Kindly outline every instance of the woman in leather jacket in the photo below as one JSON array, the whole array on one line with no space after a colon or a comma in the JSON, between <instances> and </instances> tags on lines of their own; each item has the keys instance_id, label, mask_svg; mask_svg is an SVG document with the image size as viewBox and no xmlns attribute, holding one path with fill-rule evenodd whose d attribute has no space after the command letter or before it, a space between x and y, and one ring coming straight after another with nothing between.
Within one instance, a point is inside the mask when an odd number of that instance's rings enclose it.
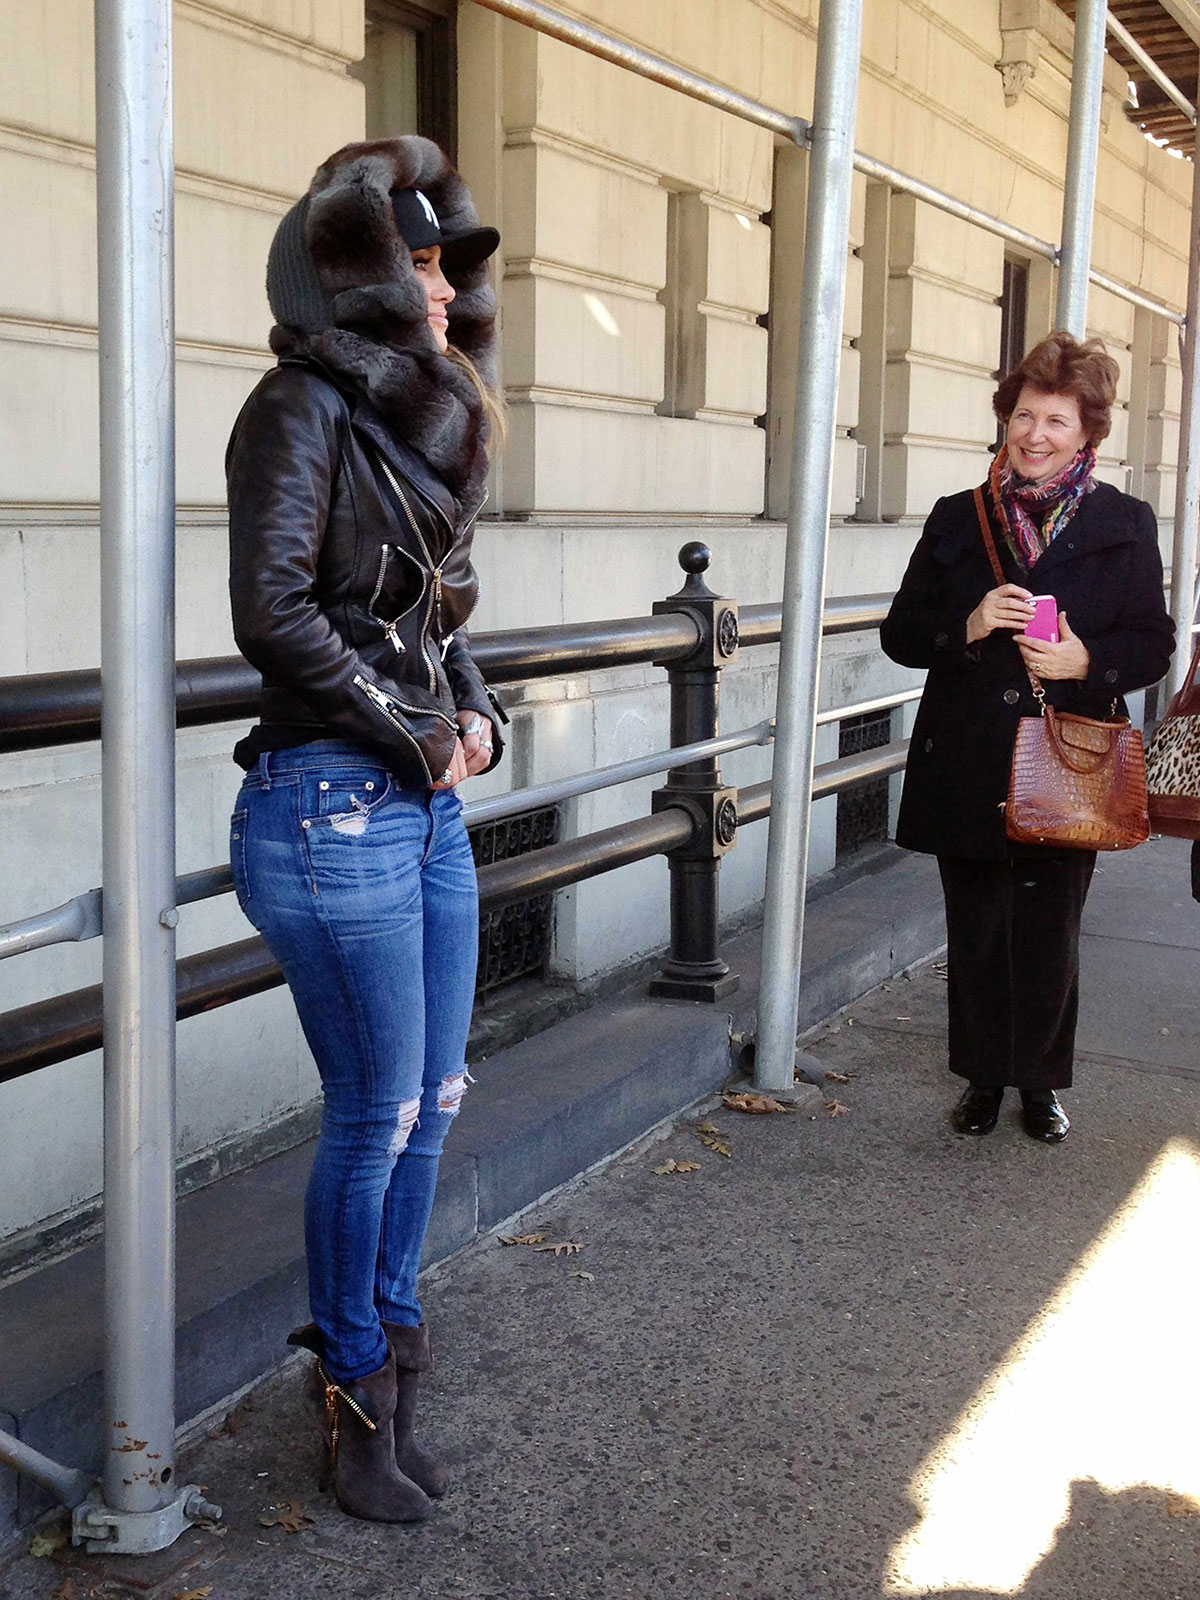
<instances>
[{"instance_id":1,"label":"woman in leather jacket","mask_svg":"<svg viewBox=\"0 0 1200 1600\"><path fill-rule=\"evenodd\" d=\"M282 220L271 249L267 280L277 364L258 384L238 416L228 450L232 611L237 644L263 677L262 719L234 751L246 774L231 821L231 859L238 901L280 962L323 1082L324 1114L304 1211L312 1323L289 1337L315 1354L328 1422L329 1466L339 1505L350 1514L384 1522L419 1521L448 1486L447 1472L413 1441L416 1384L431 1357L415 1286L444 1138L469 1080L464 1058L474 991L478 928L477 883L456 785L500 759L495 704L472 658L465 625L478 596L470 555L473 522L484 500L489 430L501 416L493 394L495 302L486 267L500 236L479 224L465 184L436 145L416 137L344 147L320 167L307 194Z\"/></svg>"},{"instance_id":2,"label":"woman in leather jacket","mask_svg":"<svg viewBox=\"0 0 1200 1600\"><path fill-rule=\"evenodd\" d=\"M1039 714L1031 672L1054 708L1099 720L1125 710L1122 695L1158 681L1169 665L1174 631L1165 607L1156 525L1151 508L1095 478L1096 447L1108 434L1119 369L1100 343L1050 334L1000 384L992 401L1006 438L982 489L983 507L1006 581L999 584L991 566L972 490L946 497L934 506L880 634L884 651L895 662L929 669L911 740L896 836L899 845L937 855L948 917L949 1070L968 1081L950 1117L958 1133L984 1136L995 1127L1006 1086L1020 1091L1022 1124L1029 1137L1054 1145L1067 1136L1069 1123L1057 1093L1071 1085L1079 986L1079 932L1096 852L1012 843L1005 836L1004 809L1018 721ZM1027 635L1035 595L1055 597L1059 639L1050 643Z\"/></svg>"}]
</instances>

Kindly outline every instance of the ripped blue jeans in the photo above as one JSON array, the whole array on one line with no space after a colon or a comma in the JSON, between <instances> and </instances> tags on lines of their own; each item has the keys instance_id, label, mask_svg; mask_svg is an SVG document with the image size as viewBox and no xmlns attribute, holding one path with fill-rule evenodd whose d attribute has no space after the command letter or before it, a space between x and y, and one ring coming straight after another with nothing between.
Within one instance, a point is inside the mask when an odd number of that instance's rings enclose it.
<instances>
[{"instance_id":1,"label":"ripped blue jeans","mask_svg":"<svg viewBox=\"0 0 1200 1600\"><path fill-rule=\"evenodd\" d=\"M468 1081L464 1056L472 1008L478 943L478 900L475 869L456 793L401 789L378 758L354 744L331 740L264 754L242 784L231 823L231 862L238 901L281 965L322 1080L324 1104L319 1141L306 1197L305 1222L311 1313L325 1341L326 1365L335 1381L350 1382L380 1368L388 1355L381 1320L416 1326L422 1319L415 1287L443 1143Z\"/></svg>"}]
</instances>

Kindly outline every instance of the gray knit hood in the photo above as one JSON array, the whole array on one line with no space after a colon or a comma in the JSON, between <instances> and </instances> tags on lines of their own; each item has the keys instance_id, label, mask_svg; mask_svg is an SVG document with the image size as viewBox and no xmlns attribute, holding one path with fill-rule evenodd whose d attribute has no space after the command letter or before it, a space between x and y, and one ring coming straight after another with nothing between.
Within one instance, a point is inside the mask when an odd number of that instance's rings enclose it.
<instances>
[{"instance_id":1,"label":"gray knit hood","mask_svg":"<svg viewBox=\"0 0 1200 1600\"><path fill-rule=\"evenodd\" d=\"M399 139L347 145L320 166L306 195L283 217L272 244L267 267L267 293L277 323L270 335L271 348L281 357L308 356L369 401L392 431L422 453L460 502L478 499L486 472L487 417L474 386L459 366L439 352L427 319L427 301L390 203L392 190L418 188L430 199L445 233L454 235L479 225L467 186L437 145L416 135ZM490 389L496 384L495 301L485 262L445 274L457 293L448 308L449 342L471 360Z\"/></svg>"}]
</instances>

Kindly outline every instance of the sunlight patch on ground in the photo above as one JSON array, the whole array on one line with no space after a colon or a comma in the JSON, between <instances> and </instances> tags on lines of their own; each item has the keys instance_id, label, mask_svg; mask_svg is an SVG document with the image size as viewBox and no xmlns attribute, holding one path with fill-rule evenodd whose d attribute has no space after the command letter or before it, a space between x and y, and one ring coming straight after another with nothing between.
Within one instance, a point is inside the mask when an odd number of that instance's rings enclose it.
<instances>
[{"instance_id":1,"label":"sunlight patch on ground","mask_svg":"<svg viewBox=\"0 0 1200 1600\"><path fill-rule=\"evenodd\" d=\"M1200 1155L1189 1141L1171 1140L1099 1238L914 1477L910 1492L922 1520L892 1548L884 1581L886 1595L921 1596L954 1589L1016 1596L1053 1545L1069 1514L1072 1483L1089 1479L1111 1494L1143 1485L1185 1497L1200 1506ZM1031 1217L1031 1248L1039 1221Z\"/></svg>"}]
</instances>

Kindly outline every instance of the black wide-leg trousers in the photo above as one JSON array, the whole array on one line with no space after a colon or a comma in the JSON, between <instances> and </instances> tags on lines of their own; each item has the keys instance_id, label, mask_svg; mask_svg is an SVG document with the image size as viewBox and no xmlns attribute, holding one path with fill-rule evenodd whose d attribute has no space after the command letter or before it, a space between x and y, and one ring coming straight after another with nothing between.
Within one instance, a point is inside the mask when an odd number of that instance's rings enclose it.
<instances>
[{"instance_id":1,"label":"black wide-leg trousers","mask_svg":"<svg viewBox=\"0 0 1200 1600\"><path fill-rule=\"evenodd\" d=\"M1056 1091L1071 1086L1078 1004L1080 920L1095 864L1095 852L1044 850L996 862L939 856L948 932L949 1065L951 1072L980 1085Z\"/></svg>"}]
</instances>

